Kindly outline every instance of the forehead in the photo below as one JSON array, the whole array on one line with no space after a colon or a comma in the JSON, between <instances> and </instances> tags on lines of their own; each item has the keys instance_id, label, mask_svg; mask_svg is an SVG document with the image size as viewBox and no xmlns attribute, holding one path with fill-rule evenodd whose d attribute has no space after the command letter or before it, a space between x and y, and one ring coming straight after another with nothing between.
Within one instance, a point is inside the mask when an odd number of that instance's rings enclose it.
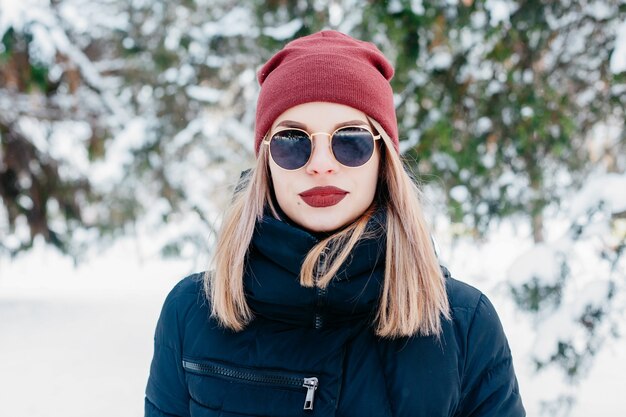
<instances>
[{"instance_id":1,"label":"forehead","mask_svg":"<svg viewBox=\"0 0 626 417\"><path fill-rule=\"evenodd\" d=\"M280 125L285 126L298 127L307 130L328 130L339 127L342 125L370 125L364 112L346 105L336 103L322 102L311 102L298 105L290 108L277 117L272 125L272 130Z\"/></svg>"}]
</instances>

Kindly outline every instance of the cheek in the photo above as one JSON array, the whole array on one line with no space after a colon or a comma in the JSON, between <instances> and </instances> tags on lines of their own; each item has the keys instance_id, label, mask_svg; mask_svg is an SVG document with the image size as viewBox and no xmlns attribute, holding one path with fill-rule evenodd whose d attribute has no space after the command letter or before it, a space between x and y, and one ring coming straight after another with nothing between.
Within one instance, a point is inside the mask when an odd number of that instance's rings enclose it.
<instances>
[{"instance_id":1,"label":"cheek","mask_svg":"<svg viewBox=\"0 0 626 417\"><path fill-rule=\"evenodd\" d=\"M282 185L280 173L277 172L277 168L271 163L270 164L270 170L272 187L275 195L278 200L283 195L282 189Z\"/></svg>"},{"instance_id":2,"label":"cheek","mask_svg":"<svg viewBox=\"0 0 626 417\"><path fill-rule=\"evenodd\" d=\"M372 190L372 194L374 194L377 186L380 173L380 158L379 153L380 152L376 151L371 161L370 160L371 165L367 171L367 172L363 177L367 179L367 184L365 184L368 189Z\"/></svg>"},{"instance_id":3,"label":"cheek","mask_svg":"<svg viewBox=\"0 0 626 417\"><path fill-rule=\"evenodd\" d=\"M270 164L271 181L276 199L283 210L285 209L284 204L299 204L296 200L295 203L291 197L292 182L289 177L288 173L287 173L279 168Z\"/></svg>"}]
</instances>

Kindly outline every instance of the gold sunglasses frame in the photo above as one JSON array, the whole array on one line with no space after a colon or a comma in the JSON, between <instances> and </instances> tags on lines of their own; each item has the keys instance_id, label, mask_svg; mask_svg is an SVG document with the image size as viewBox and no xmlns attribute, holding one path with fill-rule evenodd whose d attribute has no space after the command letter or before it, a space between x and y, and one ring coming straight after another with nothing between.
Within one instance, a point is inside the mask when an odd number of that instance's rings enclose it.
<instances>
[{"instance_id":1,"label":"gold sunglasses frame","mask_svg":"<svg viewBox=\"0 0 626 417\"><path fill-rule=\"evenodd\" d=\"M269 130L263 139L262 144L268 145L268 152L278 167L286 171L296 171L305 167L309 162L313 154L314 146L313 137L316 135L325 135L329 136L328 146L331 154L337 163L346 168L358 168L368 163L373 156L374 152L373 151L367 161L360 165L355 167L348 166L343 164L336 158L332 149L332 139L336 132L343 129L352 128L358 128L366 130L371 134L375 144L377 140L381 140L381 134L375 135L372 129L364 125L348 125L339 127L331 133L323 132L318 132L310 133L303 129L295 127L288 127L286 126L275 131L270 135ZM271 153L271 147L269 147L272 138L278 133L287 130L296 130L305 133L311 142L311 151L307 160L301 167L293 169L284 168L275 161Z\"/></svg>"}]
</instances>

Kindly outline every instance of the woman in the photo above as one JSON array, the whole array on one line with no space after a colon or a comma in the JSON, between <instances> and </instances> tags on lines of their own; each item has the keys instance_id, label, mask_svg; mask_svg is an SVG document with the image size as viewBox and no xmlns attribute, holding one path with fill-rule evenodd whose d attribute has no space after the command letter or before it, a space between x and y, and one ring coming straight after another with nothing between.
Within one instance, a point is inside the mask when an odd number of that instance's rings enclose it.
<instances>
[{"instance_id":1,"label":"woman","mask_svg":"<svg viewBox=\"0 0 626 417\"><path fill-rule=\"evenodd\" d=\"M258 161L252 172L244 176L224 220L217 245L212 272L185 277L167 296L156 330L154 356L145 396L145 416L428 416L524 416L508 344L493 306L479 291L450 277L447 270L439 266L420 207L417 188L404 170L398 152L397 122L390 83L394 70L376 46L335 31L324 31L290 42L261 68L258 74L261 90L257 106L255 145Z\"/></svg>"}]
</instances>

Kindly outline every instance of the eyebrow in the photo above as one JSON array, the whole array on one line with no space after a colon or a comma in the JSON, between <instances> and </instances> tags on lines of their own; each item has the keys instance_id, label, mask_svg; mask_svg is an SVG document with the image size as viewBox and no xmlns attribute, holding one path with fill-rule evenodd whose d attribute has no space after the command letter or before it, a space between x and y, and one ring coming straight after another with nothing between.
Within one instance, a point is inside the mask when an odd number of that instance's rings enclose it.
<instances>
[{"instance_id":1,"label":"eyebrow","mask_svg":"<svg viewBox=\"0 0 626 417\"><path fill-rule=\"evenodd\" d=\"M305 124L295 121L288 120L284 120L277 124L276 127L284 126L289 127L299 128L304 130L308 130L308 128ZM365 125L369 126L368 122L361 120L350 120L352 121L343 122L335 125L335 129L346 126L358 126Z\"/></svg>"}]
</instances>

